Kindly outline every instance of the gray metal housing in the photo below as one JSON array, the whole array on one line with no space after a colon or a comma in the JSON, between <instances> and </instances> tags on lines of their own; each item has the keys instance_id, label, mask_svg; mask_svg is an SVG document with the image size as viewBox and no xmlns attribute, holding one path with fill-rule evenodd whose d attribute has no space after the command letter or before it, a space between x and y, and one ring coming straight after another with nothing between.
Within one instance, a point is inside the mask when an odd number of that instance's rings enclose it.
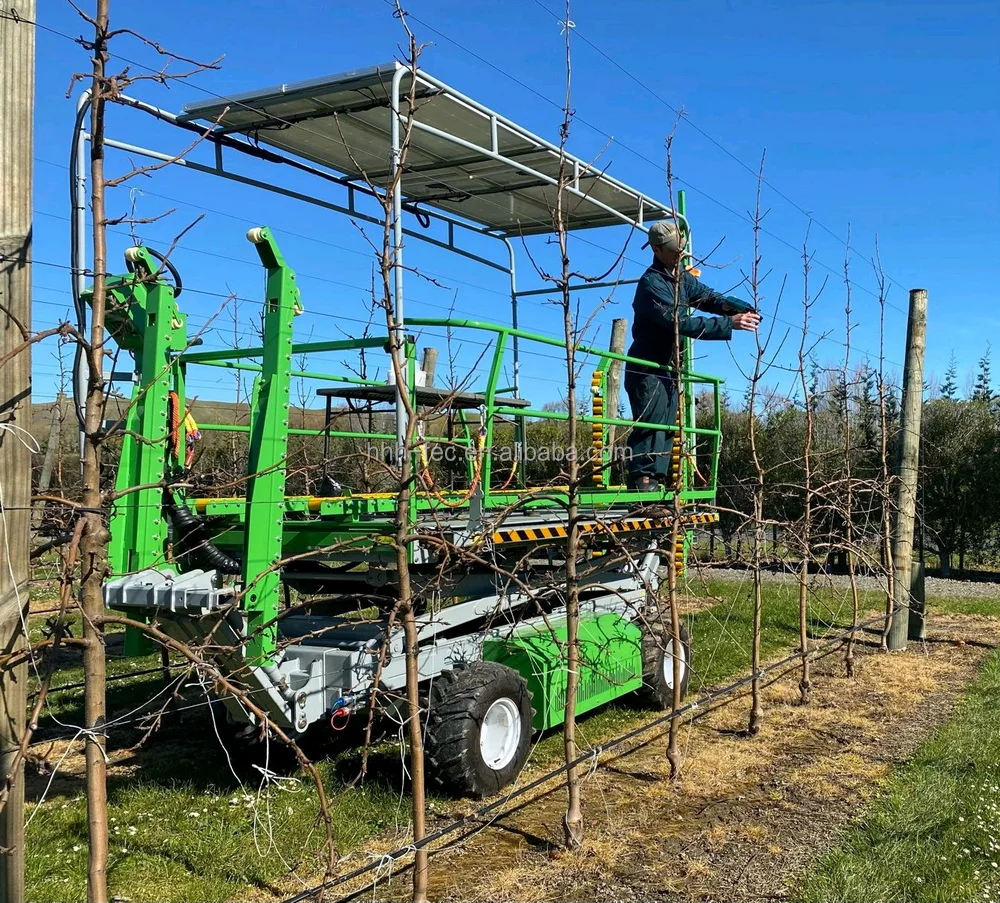
<instances>
[{"instance_id":1,"label":"gray metal housing","mask_svg":"<svg viewBox=\"0 0 1000 903\"><path fill-rule=\"evenodd\" d=\"M280 635L297 639L285 645L274 666L251 666L246 663L243 616L233 604L232 589L215 589L216 572L194 571L178 576L162 571L145 571L110 581L105 588L106 605L137 609L146 617L155 618L165 632L182 642L203 642L210 629L217 667L244 687L249 696L278 727L294 735L305 731L312 723L329 716L338 700L353 699L355 707L364 708L371 696L380 656L382 660L381 689L403 692L406 682L403 630L397 628L387 635L386 618L364 621L298 614L281 620ZM428 611L416 618L420 648L418 666L421 682L427 682L458 665L481 660L484 640L506 636L521 626L544 627L546 619L536 613L535 597L519 592L500 592ZM616 612L631 619L640 616L648 598L656 598L661 551L651 547L636 564L628 563L591 574L582 588L581 613ZM223 699L233 721L255 725L258 717L232 696ZM482 629L461 629L486 618L490 624Z\"/></svg>"}]
</instances>

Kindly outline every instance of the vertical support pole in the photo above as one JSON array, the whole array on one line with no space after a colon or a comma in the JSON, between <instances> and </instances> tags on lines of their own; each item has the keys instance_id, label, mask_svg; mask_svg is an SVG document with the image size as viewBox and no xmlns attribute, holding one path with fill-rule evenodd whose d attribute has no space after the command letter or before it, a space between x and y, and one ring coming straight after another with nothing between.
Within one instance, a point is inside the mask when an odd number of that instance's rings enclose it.
<instances>
[{"instance_id":1,"label":"vertical support pole","mask_svg":"<svg viewBox=\"0 0 1000 903\"><path fill-rule=\"evenodd\" d=\"M0 357L9 354L23 343L31 326L32 180L36 8L34 0L18 3L20 18L0 16L0 238L0 299L5 307L0 319ZM31 426L31 347L22 349L0 369L0 553L0 653L11 656L24 648L30 572ZM0 669L0 759L9 794L0 816L0 902L13 903L24 899L24 765L14 768L26 720L27 662Z\"/></svg>"},{"instance_id":2,"label":"vertical support pole","mask_svg":"<svg viewBox=\"0 0 1000 903\"><path fill-rule=\"evenodd\" d=\"M87 169L88 161L86 144L88 135L84 127L86 115L91 106L91 92L88 88L78 99L74 137L71 178L71 280L73 297L78 306L77 313L77 326L82 336L86 334L82 297L86 288L87 276L87 241L86 237L87 195ZM87 365L82 346L78 344L74 360L73 391L74 415L82 423L88 380ZM83 437L82 431L79 438L82 463Z\"/></svg>"},{"instance_id":3,"label":"vertical support pole","mask_svg":"<svg viewBox=\"0 0 1000 903\"><path fill-rule=\"evenodd\" d=\"M709 487L713 492L717 490L718 484L718 471L721 453L722 435L722 409L721 386L716 381L713 385L713 409L714 413L713 422L712 451L711 477Z\"/></svg>"},{"instance_id":4,"label":"vertical support pole","mask_svg":"<svg viewBox=\"0 0 1000 903\"><path fill-rule=\"evenodd\" d=\"M898 468L898 492L893 541L894 595L894 610L887 641L889 651L905 650L909 629L911 598L911 576L923 389L923 369L926 339L927 291L920 288L909 292L909 310L903 380L900 453Z\"/></svg>"},{"instance_id":5,"label":"vertical support pole","mask_svg":"<svg viewBox=\"0 0 1000 903\"><path fill-rule=\"evenodd\" d=\"M681 425L681 460L682 488L690 489L693 476L691 472L692 466L696 466L694 442L685 429L696 426L696 409L695 396L689 376L693 369L693 339L684 336L682 345L681 366L682 371L678 378L683 401ZM686 191L680 189L677 194L677 210L688 233L688 254L684 255L681 264L685 270L692 265L693 241L690 229L687 225Z\"/></svg>"},{"instance_id":6,"label":"vertical support pole","mask_svg":"<svg viewBox=\"0 0 1000 903\"><path fill-rule=\"evenodd\" d=\"M180 421L174 458L171 464L179 473L187 470L186 464L187 454L187 441L188 437L185 419L187 411L186 400L186 364L180 363L174 363L172 370L173 387L178 400ZM185 339L184 346L180 351L187 350L186 328L184 334Z\"/></svg>"},{"instance_id":7,"label":"vertical support pole","mask_svg":"<svg viewBox=\"0 0 1000 903\"><path fill-rule=\"evenodd\" d=\"M925 563L919 556L912 564L910 590L910 615L908 625L908 640L921 641L925 640L925 604L926 600L925 577Z\"/></svg>"},{"instance_id":8,"label":"vertical support pole","mask_svg":"<svg viewBox=\"0 0 1000 903\"><path fill-rule=\"evenodd\" d=\"M391 167L393 246L392 260L394 279L394 296L393 325L390 338L390 349L403 349L405 340L404 327L403 265L402 178L401 170L402 154L400 127L400 89L403 75L410 70L397 65L391 84L390 105ZM396 391L396 428L397 466L401 466L403 455L407 453L404 447L408 417L403 394L410 388L397 382Z\"/></svg>"},{"instance_id":9,"label":"vertical support pole","mask_svg":"<svg viewBox=\"0 0 1000 903\"><path fill-rule=\"evenodd\" d=\"M433 387L436 371L436 365L438 358L438 349L431 347L425 347L423 353L421 367L425 377L425 387Z\"/></svg>"},{"instance_id":10,"label":"vertical support pole","mask_svg":"<svg viewBox=\"0 0 1000 903\"><path fill-rule=\"evenodd\" d=\"M483 456L481 467L481 490L483 494L483 505L488 507L490 503L492 466L490 450L494 447L494 410L496 406L496 391L499 384L506 347L508 333L504 331L497 334L496 345L487 381L485 396L485 404L481 412L480 432L485 428ZM478 451L479 435L475 440Z\"/></svg>"},{"instance_id":11,"label":"vertical support pole","mask_svg":"<svg viewBox=\"0 0 1000 903\"><path fill-rule=\"evenodd\" d=\"M518 295L516 273L516 257L513 244L508 238L503 239L508 252L511 301L511 328L515 331L512 337L512 350L513 388L515 397L520 397L520 367L518 325ZM526 487L527 443L527 432L524 417L515 417L514 459L517 464L516 486Z\"/></svg>"},{"instance_id":12,"label":"vertical support pole","mask_svg":"<svg viewBox=\"0 0 1000 903\"><path fill-rule=\"evenodd\" d=\"M417 351L414 337L408 335L405 339L404 349L405 353L405 371L411 409L417 411L416 384L416 357ZM408 495L408 523L414 523L417 518L417 493L411 491ZM410 454L411 472L415 474L419 472L419 459L417 450L413 449ZM407 548L407 556L411 564L414 560L415 545L409 544Z\"/></svg>"},{"instance_id":13,"label":"vertical support pole","mask_svg":"<svg viewBox=\"0 0 1000 903\"><path fill-rule=\"evenodd\" d=\"M111 287L142 340L136 356L139 377L125 418L125 429L115 487L118 492L141 486L145 488L129 492L113 503L109 521L109 565L111 574L121 575L164 565L169 534L162 508L163 492L159 485L167 474L179 467L175 460L167 460L167 448L170 431L169 394L176 378L171 353L183 351L187 344L186 317L180 313L173 296L173 288L163 281L152 279L160 267L144 248L131 248L125 253L135 275ZM126 627L124 652L127 657L151 654L155 648L149 637L138 629ZM183 437L179 437L180 453L183 462ZM183 389L179 396L183 406Z\"/></svg>"},{"instance_id":14,"label":"vertical support pole","mask_svg":"<svg viewBox=\"0 0 1000 903\"><path fill-rule=\"evenodd\" d=\"M141 346L136 351L139 378L126 417L121 457L116 478L116 491L122 491L136 487L148 487L129 492L113 504L109 524L111 535L109 562L113 574L120 575L162 565L166 559L167 528L162 509L163 492L159 485L167 474L176 468L176 459L167 459L170 429L169 394L174 385L173 352L184 351L187 342L186 317L180 313L173 296L173 288L163 281L152 279L159 265L143 248L132 248L126 253L135 274L133 278L112 287L120 302L128 305L127 315L141 338ZM181 395L179 405L185 404Z\"/></svg>"},{"instance_id":15,"label":"vertical support pole","mask_svg":"<svg viewBox=\"0 0 1000 903\"><path fill-rule=\"evenodd\" d=\"M280 573L278 568L282 551L292 349L292 321L299 308L299 293L293 272L286 264L268 229L256 227L247 233L267 271L262 368L251 427L245 512L245 528L243 554L243 608L247 612L248 660L252 665L271 664L277 644L276 618L279 610Z\"/></svg>"},{"instance_id":16,"label":"vertical support pole","mask_svg":"<svg viewBox=\"0 0 1000 903\"><path fill-rule=\"evenodd\" d=\"M925 570L926 526L923 490L918 490L918 501L919 513L918 517L919 529L917 541L918 545L917 559L913 566L911 582L911 610L908 628L908 640L924 641L925 637L925 609L926 605ZM922 448L918 454L918 472L922 473L923 457Z\"/></svg>"},{"instance_id":17,"label":"vertical support pole","mask_svg":"<svg viewBox=\"0 0 1000 903\"><path fill-rule=\"evenodd\" d=\"M623 361L613 359L608 362L607 389L605 416L611 419L618 419L621 392ZM612 322L612 326L609 349L612 353L625 354L628 321L624 318L615 318ZM611 486L612 466L615 458L616 426L612 424L607 427L607 449L610 456L604 480L605 486Z\"/></svg>"},{"instance_id":18,"label":"vertical support pole","mask_svg":"<svg viewBox=\"0 0 1000 903\"><path fill-rule=\"evenodd\" d=\"M516 331L518 327L518 296L516 278L516 259L513 245L509 239L505 238L503 240L508 252L511 301L511 328ZM520 376L519 337L515 334L512 338L512 362L514 395L519 396L520 392Z\"/></svg>"},{"instance_id":19,"label":"vertical support pole","mask_svg":"<svg viewBox=\"0 0 1000 903\"><path fill-rule=\"evenodd\" d=\"M52 409L49 434L46 447L45 455L38 485L38 495L45 495L49 488L61 438L61 425L64 414L63 407L65 403L65 396L60 392ZM32 518L32 528L36 529L41 526L44 519L45 501L35 502Z\"/></svg>"}]
</instances>

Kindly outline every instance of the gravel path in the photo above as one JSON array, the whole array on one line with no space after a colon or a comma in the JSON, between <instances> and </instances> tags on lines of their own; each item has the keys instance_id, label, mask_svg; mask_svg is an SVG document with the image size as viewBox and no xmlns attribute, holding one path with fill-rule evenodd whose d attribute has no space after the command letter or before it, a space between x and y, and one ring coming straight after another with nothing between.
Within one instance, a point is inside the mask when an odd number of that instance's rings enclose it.
<instances>
[{"instance_id":1,"label":"gravel path","mask_svg":"<svg viewBox=\"0 0 1000 903\"><path fill-rule=\"evenodd\" d=\"M1000 604L1000 581L946 579L927 576L925 590L928 597L996 599ZM739 581L750 580L750 570L742 569L710 567L701 571L707 579ZM810 575L814 586L845 587L849 585L848 575L833 575L824 573ZM798 583L798 574L787 572L763 571L764 579L771 582ZM880 589L885 587L884 580L873 576L857 576L859 589ZM692 573L692 579L697 580L696 576Z\"/></svg>"}]
</instances>

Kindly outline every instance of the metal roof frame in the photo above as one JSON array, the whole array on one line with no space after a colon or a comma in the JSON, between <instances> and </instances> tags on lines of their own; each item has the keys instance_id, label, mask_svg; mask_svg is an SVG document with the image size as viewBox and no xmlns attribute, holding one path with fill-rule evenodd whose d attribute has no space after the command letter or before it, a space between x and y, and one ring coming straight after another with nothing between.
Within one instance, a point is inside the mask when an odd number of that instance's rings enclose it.
<instances>
[{"instance_id":1,"label":"metal roof frame","mask_svg":"<svg viewBox=\"0 0 1000 903\"><path fill-rule=\"evenodd\" d=\"M566 152L424 72L394 62L322 78L186 105L179 121L216 123L216 133L242 135L255 142L307 160L354 182L385 190L391 183L404 140L411 90L416 100L400 183L401 203L410 209L420 204L472 222L505 238L554 233L551 216L562 166L573 175L564 189L566 225L571 230L624 224L645 231L647 222L679 215L667 205L615 179L602 169Z\"/></svg>"},{"instance_id":2,"label":"metal roof frame","mask_svg":"<svg viewBox=\"0 0 1000 903\"><path fill-rule=\"evenodd\" d=\"M213 165L105 136L105 146L275 193L373 224L385 222L356 206L357 197L369 195L391 202L393 270L393 335L398 342L404 341L403 236L407 235L505 272L510 278L511 326L518 328L518 298L547 290L518 290L513 238L555 233L550 212L556 200L561 166L570 167L573 178L563 186L564 223L571 230L623 224L644 233L652 221L670 216L686 224L684 215L609 176L606 171L560 149L424 72L395 62L324 78L186 105L180 116L123 94L118 101L199 136L215 152ZM78 98L72 157L72 279L78 297L85 284L86 248L82 240L86 215L85 115L91 103L89 91ZM346 189L346 201L339 203L232 170L223 160L225 150L289 166ZM480 234L504 243L506 265L456 244L457 234ZM404 226L403 211L420 216L422 206L424 215L447 226L444 239ZM520 383L519 342L513 335L513 391L518 395ZM579 282L570 286L572 291L633 283L635 278L613 282ZM407 413L401 394L397 399L397 437L401 442ZM411 120L408 109L411 87L417 103ZM408 143L402 133L411 125ZM403 162L401 178L393 177Z\"/></svg>"}]
</instances>

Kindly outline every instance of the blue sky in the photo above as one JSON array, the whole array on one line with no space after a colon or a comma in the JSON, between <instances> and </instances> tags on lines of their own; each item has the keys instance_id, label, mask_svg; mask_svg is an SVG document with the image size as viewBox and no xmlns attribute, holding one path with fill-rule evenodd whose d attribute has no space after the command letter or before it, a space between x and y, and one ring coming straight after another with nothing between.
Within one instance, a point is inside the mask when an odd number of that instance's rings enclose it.
<instances>
[{"instance_id":1,"label":"blue sky","mask_svg":"<svg viewBox=\"0 0 1000 903\"><path fill-rule=\"evenodd\" d=\"M819 364L834 365L843 360L845 235L852 228L856 356L878 350L878 310L870 260L876 235L890 286L885 355L892 370L902 362L907 288L930 290L928 371L941 378L954 351L962 383L1000 324L996 287L1000 273L1000 112L1000 6L992 0L923 3L904 0L709 0L661 3L577 1L572 5L574 122L569 149L583 158L597 157L618 179L665 200L664 141L682 107L687 118L677 126L673 153L676 176L689 192L689 212L700 251L721 244L703 278L718 289L736 290L752 256L751 211L756 187L753 171L766 147L764 266L763 310L783 334L801 323L801 247L809 223L814 287L830 278L814 309L813 339ZM299 324L300 335L326 339L361 329L372 262L362 238L348 221L270 195L173 169L113 191L109 211L149 216L177 208L164 222L138 228L140 238L160 247L202 211L206 213L173 256L191 290L183 304L200 329L230 291L252 300L261 297L260 267L243 235L250 224L271 224L302 285L307 313ZM166 89L147 81L130 93L171 110L219 95L303 80L387 61L397 54L402 31L383 0L348 3L174 0L112 0L112 25L134 28L184 56L207 60L225 54L221 69ZM427 71L542 136L557 141L565 75L557 0L413 0L406 4ZM38 35L35 225L35 327L60 319L69 306L67 160L74 102L64 96L72 73L88 69L87 53L63 37L41 28ZM414 246L407 260L436 275L443 286L409 283L407 310L412 314L442 317L451 306L461 315L496 320L506 317L505 284L495 274ZM177 150L187 141L134 112L112 111L110 133L126 141ZM738 367L752 343L739 335L730 347L700 343L698 369L726 377L734 396L743 392ZM553 357L525 357L525 393L539 404L561 394ZM616 251L616 234L585 233L571 247L575 268L596 271ZM63 0L39 0L39 22L55 32L78 35L87 27ZM36 399L54 397L59 368L51 345L36 352ZM603 345L612 316L629 316L632 288L625 285L598 314L595 342ZM537 303L523 308L522 325L553 334L559 329L553 308ZM160 68L155 52L126 36L116 39L115 52L141 65ZM205 370L192 378L192 394L224 398L231 385ZM204 337L209 347L233 339L232 312L225 310ZM628 250L623 274L636 278L649 261L634 241ZM248 342L253 301L240 305L237 342ZM121 233L112 237L113 270L130 240ZM131 166L122 154L112 154L108 172L121 173ZM793 377L775 370L772 381L790 392ZM458 353L464 366L479 354L469 342ZM790 359L799 339L791 334L783 359ZM782 279L785 299L774 313ZM584 311L598 299L582 295Z\"/></svg>"}]
</instances>

